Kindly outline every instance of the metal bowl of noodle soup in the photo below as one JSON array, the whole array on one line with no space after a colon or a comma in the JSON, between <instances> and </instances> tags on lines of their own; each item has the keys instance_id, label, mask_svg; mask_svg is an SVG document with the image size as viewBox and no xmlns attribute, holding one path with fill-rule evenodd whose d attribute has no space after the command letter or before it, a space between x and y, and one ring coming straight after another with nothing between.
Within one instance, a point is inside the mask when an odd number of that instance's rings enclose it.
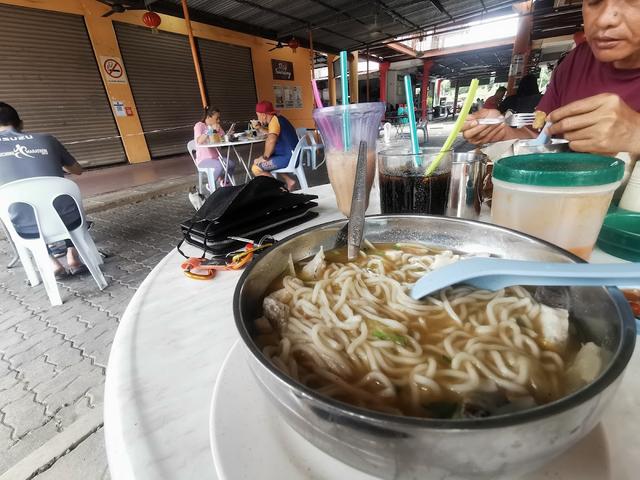
<instances>
[{"instance_id":1,"label":"metal bowl of noodle soup","mask_svg":"<svg viewBox=\"0 0 640 480\"><path fill-rule=\"evenodd\" d=\"M255 319L261 315L262 301L270 285L287 267L289 255L296 261L311 257L322 247L326 250L334 248L338 234L346 219L319 225L288 237L253 262L244 272L236 289L233 304L235 321L253 374L276 414L316 447L355 468L383 479L511 479L537 469L568 449L588 434L598 423L605 408L615 393L632 353L635 341L635 321L619 289L590 287L538 288L530 290L544 303L562 306L569 311L571 324L578 330L583 338L594 342L607 352L608 361L597 378L592 383L560 399L538 407L493 417L451 420L394 415L361 408L323 395L295 380L278 368L265 356L255 340ZM582 262L579 258L551 244L515 231L476 221L435 216L381 215L366 218L365 237L374 243L415 242L468 254L489 254L505 258L559 262Z\"/></svg>"}]
</instances>

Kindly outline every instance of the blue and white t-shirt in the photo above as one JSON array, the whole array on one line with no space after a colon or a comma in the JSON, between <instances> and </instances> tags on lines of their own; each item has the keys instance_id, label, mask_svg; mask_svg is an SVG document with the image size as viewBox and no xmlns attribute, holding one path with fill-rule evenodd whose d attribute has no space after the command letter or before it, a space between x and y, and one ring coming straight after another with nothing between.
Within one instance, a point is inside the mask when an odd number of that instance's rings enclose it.
<instances>
[{"instance_id":1,"label":"blue and white t-shirt","mask_svg":"<svg viewBox=\"0 0 640 480\"><path fill-rule=\"evenodd\" d=\"M73 157L55 137L46 134L26 133L21 133L11 130L0 130L0 186L13 181L28 178L44 176L64 177L63 166L70 166L77 163ZM31 207L25 204L15 204L10 209L11 218L17 231L24 235L30 235L37 234L37 226ZM75 203L70 197L60 197L54 204L64 222L68 225L75 222L79 216Z\"/></svg>"}]
</instances>

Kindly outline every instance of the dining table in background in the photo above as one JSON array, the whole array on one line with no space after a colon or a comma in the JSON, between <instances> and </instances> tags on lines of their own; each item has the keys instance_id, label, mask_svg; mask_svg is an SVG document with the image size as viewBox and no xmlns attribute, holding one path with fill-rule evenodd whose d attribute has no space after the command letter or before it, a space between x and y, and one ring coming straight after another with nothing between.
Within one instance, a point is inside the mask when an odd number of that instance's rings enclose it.
<instances>
[{"instance_id":1,"label":"dining table in background","mask_svg":"<svg viewBox=\"0 0 640 480\"><path fill-rule=\"evenodd\" d=\"M225 180L229 180L234 186L235 184L234 179L229 177L228 172L228 166L232 150L238 161L243 167L245 171L245 182L251 179L252 175L250 170L251 166L253 151L253 145L259 143L264 143L266 140L266 136L259 136L257 137L241 137L240 139L228 142L226 141L212 143L208 142L202 144L196 143L196 148L213 148L217 150L219 155L222 160L223 167L225 171ZM247 161L241 156L236 147L241 146L242 145L249 145L249 152ZM222 149L226 149L226 155L222 154Z\"/></svg>"},{"instance_id":2,"label":"dining table in background","mask_svg":"<svg viewBox=\"0 0 640 480\"><path fill-rule=\"evenodd\" d=\"M167 480L218 479L210 445L210 408L215 383L227 354L239 337L234 322L232 307L233 293L242 272L222 271L212 281L195 281L182 274L180 265L184 258L174 249L152 271L140 286L123 315L111 349L106 378L104 411L105 439L111 477L115 480ZM607 458L610 476L599 480L633 480L640 469L640 457L635 454L636 436L640 428L640 354L636 351L630 361L620 388L598 427L577 445L546 467L522 480L593 478L579 475L592 471L595 463ZM318 224L344 218L339 211L330 185L322 185L304 191L318 196L317 218L277 235L278 239ZM367 214L379 214L379 193L374 187ZM592 258L596 262L620 261L596 249ZM251 461L249 457L235 457L237 461ZM190 254L200 255L202 251L192 248ZM266 402L266 396L251 401ZM262 447L249 445L253 452ZM247 381L256 381L249 375Z\"/></svg>"}]
</instances>

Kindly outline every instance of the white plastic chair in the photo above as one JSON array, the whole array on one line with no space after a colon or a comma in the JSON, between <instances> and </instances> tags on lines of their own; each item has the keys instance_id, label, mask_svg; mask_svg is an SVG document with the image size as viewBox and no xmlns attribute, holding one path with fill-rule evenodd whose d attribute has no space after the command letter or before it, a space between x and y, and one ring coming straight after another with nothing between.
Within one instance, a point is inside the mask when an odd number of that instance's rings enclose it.
<instances>
[{"instance_id":1,"label":"white plastic chair","mask_svg":"<svg viewBox=\"0 0 640 480\"><path fill-rule=\"evenodd\" d=\"M198 193L204 196L206 193L204 187L204 179L206 179L208 193L213 193L216 188L216 183L213 168L202 168L197 166L196 159L196 148L197 148L195 140L192 140L187 143L187 149L197 169L198 175Z\"/></svg>"},{"instance_id":2,"label":"white plastic chair","mask_svg":"<svg viewBox=\"0 0 640 480\"><path fill-rule=\"evenodd\" d=\"M281 169L271 171L272 176L275 178L277 173L294 173L298 180L301 189L307 189L308 185L301 160L301 153L305 140L301 138L293 151L288 165Z\"/></svg>"},{"instance_id":3,"label":"white plastic chair","mask_svg":"<svg viewBox=\"0 0 640 480\"><path fill-rule=\"evenodd\" d=\"M79 188L73 181L59 177L35 177L7 183L0 188L0 216L15 245L31 286L39 285L41 277L52 305L61 305L62 302L46 245L69 238L101 290L108 286L99 266L103 261L88 231ZM32 239L22 238L16 231L10 218L9 207L15 203L25 203L33 208L40 237ZM67 195L74 199L81 217L81 225L70 232L52 204L60 195ZM39 275L34 267L31 256L35 261Z\"/></svg>"},{"instance_id":4,"label":"white plastic chair","mask_svg":"<svg viewBox=\"0 0 640 480\"><path fill-rule=\"evenodd\" d=\"M303 127L295 129L299 140L304 139L305 141L302 147L302 152L301 157L303 160L307 157L309 158L308 165L314 170L318 169L317 160L317 152L324 149L324 145L317 142L313 131L309 131Z\"/></svg>"}]
</instances>

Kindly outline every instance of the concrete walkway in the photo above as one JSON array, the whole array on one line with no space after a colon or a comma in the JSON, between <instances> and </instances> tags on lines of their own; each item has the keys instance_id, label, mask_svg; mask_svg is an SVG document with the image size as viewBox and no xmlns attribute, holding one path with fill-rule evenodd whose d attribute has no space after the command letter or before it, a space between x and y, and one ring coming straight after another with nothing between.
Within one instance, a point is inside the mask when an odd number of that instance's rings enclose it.
<instances>
[{"instance_id":1,"label":"concrete walkway","mask_svg":"<svg viewBox=\"0 0 640 480\"><path fill-rule=\"evenodd\" d=\"M90 171L75 179L83 192L89 217L96 222L91 234L99 248L108 253L103 270L110 286L101 293L89 275L69 277L58 284L65 304L51 308L43 287L28 287L22 267L4 268L10 257L9 243L0 237L0 480L101 480L109 477L104 446L102 413L104 381L109 352L120 319L129 301L142 281L156 264L172 249L180 238L179 223L193 214L186 192L195 184L195 171L189 158L179 157L132 166L123 166ZM430 145L440 146L451 128L449 124L433 124ZM306 172L310 186L327 183L326 168Z\"/></svg>"},{"instance_id":2,"label":"concrete walkway","mask_svg":"<svg viewBox=\"0 0 640 480\"><path fill-rule=\"evenodd\" d=\"M102 269L110 285L103 292L99 291L90 275L72 276L58 283L64 303L61 307L51 307L43 286L29 287L21 265L11 269L5 267L10 257L9 243L0 235L0 480L76 480L95 480L109 478L104 446L102 413L104 381L109 352L120 319L129 301L142 281L156 264L174 247L180 238L179 223L194 213L186 193L196 180L192 163L182 164L182 159L169 159L133 166L124 166L86 172L81 177L74 177L85 195L84 202L90 218L95 224L91 233L100 250L109 254ZM324 167L314 171L307 170L307 178L311 186L328 182Z\"/></svg>"}]
</instances>

